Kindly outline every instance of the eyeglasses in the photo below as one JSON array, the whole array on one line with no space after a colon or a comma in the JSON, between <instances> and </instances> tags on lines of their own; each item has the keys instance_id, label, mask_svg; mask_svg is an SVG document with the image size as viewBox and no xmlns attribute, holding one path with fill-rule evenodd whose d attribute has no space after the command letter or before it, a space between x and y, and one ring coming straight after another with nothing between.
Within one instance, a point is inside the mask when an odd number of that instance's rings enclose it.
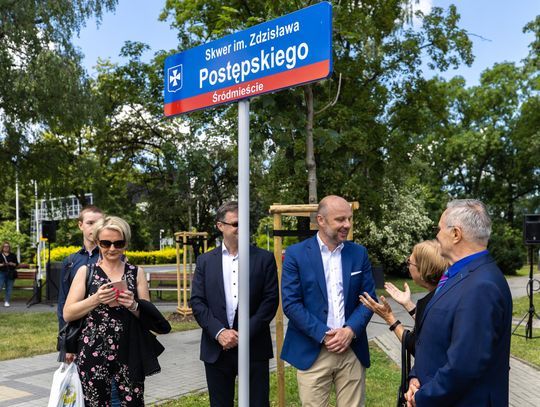
<instances>
[{"instance_id":1,"label":"eyeglasses","mask_svg":"<svg viewBox=\"0 0 540 407\"><path fill-rule=\"evenodd\" d=\"M437 225L432 227L432 232L435 236L436 235L440 232L441 228ZM449 225L445 227L448 228L452 228L457 227L453 225Z\"/></svg>"},{"instance_id":2,"label":"eyeglasses","mask_svg":"<svg viewBox=\"0 0 540 407\"><path fill-rule=\"evenodd\" d=\"M234 228L238 228L238 222L233 222L231 223L223 221L219 221L220 223L231 226Z\"/></svg>"},{"instance_id":3,"label":"eyeglasses","mask_svg":"<svg viewBox=\"0 0 540 407\"><path fill-rule=\"evenodd\" d=\"M409 257L408 259L407 257L406 262L407 266L412 266L410 265L417 267L417 265L411 262Z\"/></svg>"},{"instance_id":4,"label":"eyeglasses","mask_svg":"<svg viewBox=\"0 0 540 407\"><path fill-rule=\"evenodd\" d=\"M126 240L119 240L115 241L105 240L99 240L99 245L101 248L105 248L107 249L114 245L115 248L117 249L121 249L125 247L126 245Z\"/></svg>"}]
</instances>

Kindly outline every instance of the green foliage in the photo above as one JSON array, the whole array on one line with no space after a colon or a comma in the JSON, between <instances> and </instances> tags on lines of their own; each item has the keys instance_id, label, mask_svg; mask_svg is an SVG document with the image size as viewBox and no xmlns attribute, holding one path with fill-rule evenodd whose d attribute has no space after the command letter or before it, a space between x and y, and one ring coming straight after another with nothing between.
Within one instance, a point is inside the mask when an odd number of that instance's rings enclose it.
<instances>
[{"instance_id":1,"label":"green foliage","mask_svg":"<svg viewBox=\"0 0 540 407\"><path fill-rule=\"evenodd\" d=\"M166 264L176 264L176 248L164 248L163 250L151 251L132 251L130 250L126 251L126 255L130 263L137 265ZM51 250L51 261L63 261L66 257L80 249L80 246L71 246L67 247L56 247ZM183 250L180 248L180 256L183 256Z\"/></svg>"},{"instance_id":2,"label":"green foliage","mask_svg":"<svg viewBox=\"0 0 540 407\"><path fill-rule=\"evenodd\" d=\"M87 18L94 16L99 20L104 12L115 9L117 0L74 1L60 0L53 2L47 0L25 1L15 1L5 0L0 3L0 109L3 113L0 117L0 128L7 127L16 132L16 137L19 141L15 150L10 151L11 156L18 156L22 151L25 135L33 133L27 126L33 123L55 128L61 127L70 131L78 128L88 118L87 109L88 94L87 81L83 70L80 65L81 56L71 43L73 34L79 30Z\"/></svg>"},{"instance_id":3,"label":"green foliage","mask_svg":"<svg viewBox=\"0 0 540 407\"><path fill-rule=\"evenodd\" d=\"M361 211L355 228L370 244L372 253L391 270L396 270L414 243L424 237L426 217L437 218L448 197L473 197L485 200L495 218L516 229L521 224L516 214L535 211L539 207L540 96L539 58L540 18L536 18L524 29L534 36L524 64L500 63L485 71L478 86L467 87L463 78L425 80L423 66L438 72L473 62L472 47L467 31L461 28L457 7L433 8L429 14L412 14L416 2L407 0L333 2L334 73L327 80L311 84L314 105L313 138L319 197L335 193L360 202ZM214 218L216 207L237 195L237 105L231 104L168 120L162 116L163 62L168 55L307 6L312 2L275 1L243 2L227 0L166 0L161 17L178 31L178 49L158 52L151 62L142 62L146 44L127 41L121 51L126 63L99 62L97 78L88 78L80 65L80 58L70 39L87 18L114 9L116 0L50 2L42 0L33 2L11 1L0 3L0 111L0 160L6 164L0 175L4 188L0 202L0 221L14 219L14 179L20 179L22 231L28 232L34 192L30 179L38 180L38 198L74 195L84 204L84 193L93 192L95 203L108 213L126 218L133 229L132 249L147 250L157 248L161 228L167 237L180 230L209 231L211 242L217 235ZM303 203L308 201L306 161L307 116L305 86L251 98L251 226L259 225L256 240L262 248L268 244L260 223L272 202ZM409 189L423 189L410 213L397 207L392 194L384 191L388 183L398 186L397 200ZM74 221L62 222L58 233L59 245L80 243L80 234ZM514 258L508 268L516 267L516 254L502 256ZM295 240L285 238L285 246Z\"/></svg>"},{"instance_id":4,"label":"green foliage","mask_svg":"<svg viewBox=\"0 0 540 407\"><path fill-rule=\"evenodd\" d=\"M526 249L523 242L522 229L513 228L506 223L498 222L493 225L493 230L488 247L497 264L505 275L515 275L517 271L523 266L526 258Z\"/></svg>"},{"instance_id":5,"label":"green foliage","mask_svg":"<svg viewBox=\"0 0 540 407\"><path fill-rule=\"evenodd\" d=\"M428 216L418 187L404 188L399 189L388 180L380 191L383 201L381 207L382 217L376 221L368 219L360 221L360 225L359 241L367 247L372 261L382 263L385 274L402 274L406 273L404 265L405 260L410 254L413 246L423 239L433 222Z\"/></svg>"},{"instance_id":6,"label":"green foliage","mask_svg":"<svg viewBox=\"0 0 540 407\"><path fill-rule=\"evenodd\" d=\"M19 246L23 247L28 244L30 238L26 234L16 231L16 221L5 221L0 223L0 242L7 241L10 243L12 252L16 251L16 246Z\"/></svg>"}]
</instances>

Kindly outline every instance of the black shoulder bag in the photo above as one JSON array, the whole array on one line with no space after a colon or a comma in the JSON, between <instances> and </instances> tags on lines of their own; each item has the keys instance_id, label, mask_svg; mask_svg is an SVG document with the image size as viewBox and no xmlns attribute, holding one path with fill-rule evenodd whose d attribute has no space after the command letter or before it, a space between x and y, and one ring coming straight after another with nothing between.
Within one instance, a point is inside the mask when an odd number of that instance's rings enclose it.
<instances>
[{"instance_id":1,"label":"black shoulder bag","mask_svg":"<svg viewBox=\"0 0 540 407\"><path fill-rule=\"evenodd\" d=\"M401 383L398 392L397 403L397 407L406 407L407 403L405 397L405 395L408 390L409 373L411 368L411 355L406 348L407 336L410 330L404 329L401 340Z\"/></svg>"},{"instance_id":2,"label":"black shoulder bag","mask_svg":"<svg viewBox=\"0 0 540 407\"><path fill-rule=\"evenodd\" d=\"M59 330L57 341L57 350L59 351L58 362L64 362L66 353L77 353L78 349L78 339L79 339L85 317L83 317L77 320L67 323ZM95 272L95 264L88 264L87 269L85 297L84 298L88 297L89 287Z\"/></svg>"}]
</instances>

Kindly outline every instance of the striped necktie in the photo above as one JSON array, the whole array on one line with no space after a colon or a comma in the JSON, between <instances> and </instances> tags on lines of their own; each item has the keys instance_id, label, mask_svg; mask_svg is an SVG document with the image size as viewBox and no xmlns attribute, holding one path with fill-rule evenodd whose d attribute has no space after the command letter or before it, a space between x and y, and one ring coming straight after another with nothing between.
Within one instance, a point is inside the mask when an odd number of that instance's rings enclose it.
<instances>
[{"instance_id":1,"label":"striped necktie","mask_svg":"<svg viewBox=\"0 0 540 407\"><path fill-rule=\"evenodd\" d=\"M445 285L448 280L449 276L449 272L448 269L447 269L442 276L439 282L438 283L435 294L436 293Z\"/></svg>"}]
</instances>

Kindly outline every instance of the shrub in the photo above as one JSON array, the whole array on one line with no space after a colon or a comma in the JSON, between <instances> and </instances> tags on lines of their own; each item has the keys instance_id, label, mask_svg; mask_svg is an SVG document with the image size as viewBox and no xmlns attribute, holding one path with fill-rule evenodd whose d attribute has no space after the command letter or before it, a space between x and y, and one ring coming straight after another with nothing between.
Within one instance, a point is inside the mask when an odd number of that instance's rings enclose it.
<instances>
[{"instance_id":1,"label":"shrub","mask_svg":"<svg viewBox=\"0 0 540 407\"><path fill-rule=\"evenodd\" d=\"M515 229L505 223L494 223L492 233L488 247L493 257L504 274L509 275L513 275L523 266L526 253L521 229Z\"/></svg>"},{"instance_id":2,"label":"shrub","mask_svg":"<svg viewBox=\"0 0 540 407\"><path fill-rule=\"evenodd\" d=\"M142 251L126 251L126 255L130 263L138 265L157 264L167 264L176 263L176 248L164 248L163 250L149 251L148 252ZM66 247L58 247L51 249L51 261L63 261L63 259L81 248L77 246L70 246ZM180 256L182 256L183 252L181 248L180 252Z\"/></svg>"},{"instance_id":3,"label":"shrub","mask_svg":"<svg viewBox=\"0 0 540 407\"><path fill-rule=\"evenodd\" d=\"M361 243L368 248L372 262L379 262L383 265L384 273L398 275L406 273L404 265L405 259L409 256L413 246L422 240L429 228L434 223L427 215L423 200L419 196L419 192L410 187L399 190L391 183L387 181L384 187L381 219L376 222L368 219L363 226L365 231L359 233Z\"/></svg>"}]
</instances>

